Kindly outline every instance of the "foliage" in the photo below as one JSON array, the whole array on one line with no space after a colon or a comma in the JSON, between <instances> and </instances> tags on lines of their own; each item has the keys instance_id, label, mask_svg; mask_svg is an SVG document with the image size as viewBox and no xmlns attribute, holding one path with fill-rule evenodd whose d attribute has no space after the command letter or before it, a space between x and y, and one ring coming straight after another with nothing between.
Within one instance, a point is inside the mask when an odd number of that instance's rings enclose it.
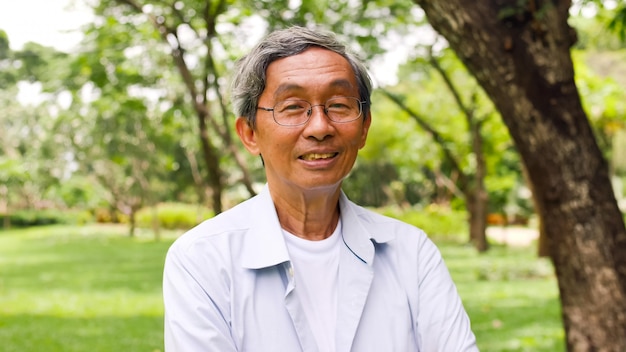
<instances>
[{"instance_id":1,"label":"foliage","mask_svg":"<svg viewBox=\"0 0 626 352\"><path fill-rule=\"evenodd\" d=\"M605 24L601 23L601 19L597 16L589 17L580 15L576 16L572 16L571 19L572 26L577 29L577 40L573 49L580 50L609 50L609 51L622 49L626 47L626 43L614 32L608 29Z\"/></svg>"},{"instance_id":2,"label":"foliage","mask_svg":"<svg viewBox=\"0 0 626 352\"><path fill-rule=\"evenodd\" d=\"M0 225L6 223L7 219L11 227L26 227L59 224L84 224L93 221L93 217L88 211L80 210L64 210L49 209L45 210L18 210L9 214L0 214Z\"/></svg>"},{"instance_id":3,"label":"foliage","mask_svg":"<svg viewBox=\"0 0 626 352\"><path fill-rule=\"evenodd\" d=\"M370 162L364 161L358 163L353 169L349 176L342 185L343 190L355 203L365 206L381 206L389 203L390 199L390 186L398 180L397 172L394 165L390 163L378 162Z\"/></svg>"},{"instance_id":4,"label":"foliage","mask_svg":"<svg viewBox=\"0 0 626 352\"><path fill-rule=\"evenodd\" d=\"M578 0L576 3L576 8L582 13L593 14L594 19L599 22L618 37L623 44L626 43L626 3L622 0L617 1L607 0Z\"/></svg>"},{"instance_id":5,"label":"foliage","mask_svg":"<svg viewBox=\"0 0 626 352\"><path fill-rule=\"evenodd\" d=\"M43 204L54 200L45 199L46 193L58 186L67 177L70 165L59 130L60 122L58 118L63 105L57 97L42 93L38 98L40 102L35 101L22 103L18 101L20 87L45 88L38 80L43 79L55 81L55 75L68 61L67 55L57 52L52 49L29 42L21 51L11 51L7 49L0 60L0 75L6 79L0 92L0 105L2 109L0 116L0 185L9 189L0 190L0 201L13 208L41 208L50 204Z\"/></svg>"},{"instance_id":6,"label":"foliage","mask_svg":"<svg viewBox=\"0 0 626 352\"><path fill-rule=\"evenodd\" d=\"M191 0L178 1L174 7L158 1L136 1L145 12L141 14L127 6L129 1L107 0L92 2L98 18L84 29L85 39L77 52L66 54L32 42L16 52L10 49L7 34L0 31L0 156L0 209L43 208L115 208L126 218L134 210L162 202L177 201L210 205L203 176L209 172L202 161L194 104L171 56L175 47L164 41L149 19L151 13L175 30L177 38L197 88L206 90L205 102L216 120L229 132L233 117L228 104L228 82L235 60L271 29L293 25L320 26L334 30L367 60L379 85L401 94L450 140L449 148L457 154L464 171L471 173L475 167L467 140L466 125L449 94L443 94L442 80L427 66L425 46L433 44L433 36L422 11L410 1L379 0L348 2L227 0L223 9L209 8L216 17L215 33L206 32L203 9L207 2ZM344 185L349 196L363 205L421 205L443 199L456 209L464 208L453 192L441 186L441 174L452 180L454 175L430 137L378 91L373 92L373 121L366 147L361 151L358 163ZM572 20L579 33L581 51L576 53L577 82L606 156L611 156L611 134L624 125L623 70L624 54L613 50L621 47L614 35L604 35L602 23L580 16ZM519 156L499 118L490 115L483 126L488 173L486 180L492 212L503 212L511 202L518 205L517 190L523 188ZM248 196L239 185L243 175L216 129L208 134L219 150L219 156L230 204ZM436 53L467 101L477 85L454 56L440 41ZM24 83L40 90L39 100L23 104L16 99ZM257 157L242 156L243 164L252 165L252 182L263 183L264 175ZM477 104L478 115L489 115L493 105L480 93ZM395 77L395 69L388 61L403 62L404 57L409 61L399 69L400 83L378 79ZM215 67L207 72L208 46L212 49Z\"/></svg>"},{"instance_id":7,"label":"foliage","mask_svg":"<svg viewBox=\"0 0 626 352\"><path fill-rule=\"evenodd\" d=\"M91 175L86 176L81 173L73 173L71 177L65 179L59 184L48 191L43 195L48 199L55 200L57 204L61 204L72 209L85 209L90 211L106 204L107 194L107 190Z\"/></svg>"},{"instance_id":8,"label":"foliage","mask_svg":"<svg viewBox=\"0 0 626 352\"><path fill-rule=\"evenodd\" d=\"M372 99L372 123L369 131L367 143L359 154L359 160L355 168L345 183L346 192L360 204L371 206L380 206L390 204L401 205L405 203L427 205L432 199L436 188L432 173L434 167L439 159L439 154L428 138L417 128L412 120L379 92L375 90Z\"/></svg>"},{"instance_id":9,"label":"foliage","mask_svg":"<svg viewBox=\"0 0 626 352\"><path fill-rule=\"evenodd\" d=\"M441 140L438 144L433 138L397 107L389 104L388 99L375 93L374 118L368 143L361 154L366 158L388 160L397 168L398 178L406 185L417 185L422 194L411 199L410 203L414 205L417 199L424 205L442 198L454 204L459 194L448 186L443 186L441 180L447 178L453 185L458 174L444 156L443 151L444 146L467 177L472 180L476 171L476 162L469 142L470 138L467 117L459 108L450 92L441 93L445 88L441 77L423 56L416 56L399 69L403 79L399 84L389 88L405 97L405 104L418 112L420 118L437 132ZM509 198L510 192L522 182L519 157L501 120L495 115L493 106L456 57L448 50L444 50L437 54L438 63L450 76L465 102L473 102L470 108L480 126L487 171L485 183L490 195L490 207L493 211L502 212Z\"/></svg>"},{"instance_id":10,"label":"foliage","mask_svg":"<svg viewBox=\"0 0 626 352\"><path fill-rule=\"evenodd\" d=\"M380 212L385 215L395 218L420 228L430 237L436 240L451 240L463 243L467 241L466 234L468 232L467 225L467 213L464 211L453 210L435 205L431 205L425 208L409 208L389 207L381 208Z\"/></svg>"},{"instance_id":11,"label":"foliage","mask_svg":"<svg viewBox=\"0 0 626 352\"><path fill-rule=\"evenodd\" d=\"M186 165L181 141L186 125L181 115L164 113L162 100L167 94L163 90L171 78L160 67L148 61L148 57L163 61L163 53L149 49L155 45L154 33L146 35L148 25L132 25L123 18L106 17L104 21L96 24L86 32L87 39L82 52L75 57L72 66L72 75L66 78L66 88L72 92L72 102L64 117L67 126L77 126L66 131L80 172L88 174L107 191L104 198L112 207L131 217L139 207L161 200L155 198L157 194L168 194L170 174L177 172L181 165ZM132 36L127 30L132 30L140 33ZM164 104L168 109L172 104Z\"/></svg>"},{"instance_id":12,"label":"foliage","mask_svg":"<svg viewBox=\"0 0 626 352\"><path fill-rule=\"evenodd\" d=\"M612 148L614 137L621 131L626 130L626 80L618 75L608 74L622 71L626 74L626 65L624 61L626 57L626 50L607 52L598 52L590 50L585 52L573 51L572 56L576 65L576 82L581 95L584 107L595 131L596 138L607 159L611 161L613 152Z\"/></svg>"},{"instance_id":13,"label":"foliage","mask_svg":"<svg viewBox=\"0 0 626 352\"><path fill-rule=\"evenodd\" d=\"M138 211L137 216L137 223L139 227L148 228L155 226L155 217L159 227L167 229L189 229L197 225L201 222L214 216L212 211L202 206L179 203L159 203L158 205L148 208L144 208Z\"/></svg>"}]
</instances>

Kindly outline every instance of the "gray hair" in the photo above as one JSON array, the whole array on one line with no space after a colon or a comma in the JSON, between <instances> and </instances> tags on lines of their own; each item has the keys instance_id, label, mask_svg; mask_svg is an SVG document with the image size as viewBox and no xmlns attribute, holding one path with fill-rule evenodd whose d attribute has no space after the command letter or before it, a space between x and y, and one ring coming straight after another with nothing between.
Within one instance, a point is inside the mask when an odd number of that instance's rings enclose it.
<instances>
[{"instance_id":1,"label":"gray hair","mask_svg":"<svg viewBox=\"0 0 626 352\"><path fill-rule=\"evenodd\" d=\"M241 58L237 63L232 89L232 101L236 116L245 117L249 125L255 129L256 116L258 101L266 86L266 70L270 63L278 59L297 55L312 47L318 47L332 51L344 57L349 63L353 69L358 86L360 100L365 102L363 109L364 118L367 118L371 103L372 82L366 68L361 60L355 55L349 51L345 44L338 40L336 36L331 32L320 30L314 30L302 27L296 26L272 32L253 48L249 54Z\"/></svg>"}]
</instances>

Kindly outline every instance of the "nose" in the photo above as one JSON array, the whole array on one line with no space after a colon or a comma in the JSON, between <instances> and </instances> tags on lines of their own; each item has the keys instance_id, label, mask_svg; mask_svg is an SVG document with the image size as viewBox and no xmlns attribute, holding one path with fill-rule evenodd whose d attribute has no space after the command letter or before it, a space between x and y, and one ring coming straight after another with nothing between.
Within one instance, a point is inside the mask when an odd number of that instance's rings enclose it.
<instances>
[{"instance_id":1,"label":"nose","mask_svg":"<svg viewBox=\"0 0 626 352\"><path fill-rule=\"evenodd\" d=\"M320 106L322 107L322 110L326 116L326 109L324 104L318 104L316 105L311 105L307 112L307 116L310 118L312 114L315 107Z\"/></svg>"},{"instance_id":2,"label":"nose","mask_svg":"<svg viewBox=\"0 0 626 352\"><path fill-rule=\"evenodd\" d=\"M316 105L312 105L308 112L309 119L305 126L304 133L306 138L314 138L317 140L321 141L331 136L334 132L334 127L330 120L326 114L325 108L324 104L318 104ZM323 109L314 109L319 106Z\"/></svg>"}]
</instances>

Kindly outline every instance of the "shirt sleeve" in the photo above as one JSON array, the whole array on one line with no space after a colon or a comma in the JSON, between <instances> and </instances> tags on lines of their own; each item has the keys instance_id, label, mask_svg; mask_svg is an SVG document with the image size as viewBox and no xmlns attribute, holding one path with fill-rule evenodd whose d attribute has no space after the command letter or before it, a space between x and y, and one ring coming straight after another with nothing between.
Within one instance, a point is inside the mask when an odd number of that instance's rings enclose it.
<instances>
[{"instance_id":1,"label":"shirt sleeve","mask_svg":"<svg viewBox=\"0 0 626 352\"><path fill-rule=\"evenodd\" d=\"M418 343L423 351L458 352L471 352L478 351L475 338L471 328L469 319L447 268L439 251L431 240L425 238L420 249L419 262L419 301L418 326Z\"/></svg>"},{"instance_id":2,"label":"shirt sleeve","mask_svg":"<svg viewBox=\"0 0 626 352\"><path fill-rule=\"evenodd\" d=\"M166 352L190 352L211 351L228 352L237 350L231 336L228 309L229 296L228 287L219 281L217 268L191 261L182 248L175 243L168 252L165 262L163 281L163 294L165 314L164 327L164 343Z\"/></svg>"}]
</instances>

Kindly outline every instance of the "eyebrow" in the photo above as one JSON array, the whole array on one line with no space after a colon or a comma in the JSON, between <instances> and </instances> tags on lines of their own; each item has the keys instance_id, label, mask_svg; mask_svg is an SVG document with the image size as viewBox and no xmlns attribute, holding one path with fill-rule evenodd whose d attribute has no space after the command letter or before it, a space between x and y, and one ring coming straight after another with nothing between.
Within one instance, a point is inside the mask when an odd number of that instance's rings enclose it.
<instances>
[{"instance_id":1,"label":"eyebrow","mask_svg":"<svg viewBox=\"0 0 626 352\"><path fill-rule=\"evenodd\" d=\"M306 87L296 84L290 83L286 83L278 86L273 95L276 98L285 92L296 91L304 91ZM343 79L338 79L331 82L329 86L331 88L339 88L352 89L355 87L351 84L349 80Z\"/></svg>"}]
</instances>

